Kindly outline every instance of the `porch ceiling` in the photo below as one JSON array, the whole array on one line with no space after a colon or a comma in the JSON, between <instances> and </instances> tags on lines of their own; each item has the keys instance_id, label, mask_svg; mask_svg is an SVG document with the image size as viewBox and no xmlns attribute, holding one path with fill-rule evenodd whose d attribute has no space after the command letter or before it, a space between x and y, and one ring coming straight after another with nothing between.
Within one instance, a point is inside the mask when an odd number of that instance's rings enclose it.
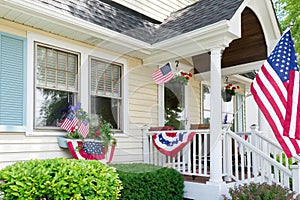
<instances>
[{"instance_id":1,"label":"porch ceiling","mask_svg":"<svg viewBox=\"0 0 300 200\"><path fill-rule=\"evenodd\" d=\"M245 8L242 14L241 23L242 37L238 39L232 41L229 45L224 51L222 55L222 65L221 63L222 68L226 68L230 67L263 60L267 58L267 47L265 38L260 22L256 16L249 8ZM197 73L201 73L210 71L210 57L209 53L204 53L192 57L195 68Z\"/></svg>"}]
</instances>

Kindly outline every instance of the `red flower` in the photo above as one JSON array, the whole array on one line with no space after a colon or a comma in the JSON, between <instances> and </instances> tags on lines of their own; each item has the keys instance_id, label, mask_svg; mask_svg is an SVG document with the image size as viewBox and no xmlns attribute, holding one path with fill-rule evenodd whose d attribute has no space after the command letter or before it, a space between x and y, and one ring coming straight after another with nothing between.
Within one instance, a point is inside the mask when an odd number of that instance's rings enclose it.
<instances>
[{"instance_id":1,"label":"red flower","mask_svg":"<svg viewBox=\"0 0 300 200\"><path fill-rule=\"evenodd\" d=\"M185 77L188 81L190 78L189 76L185 76Z\"/></svg>"},{"instance_id":2,"label":"red flower","mask_svg":"<svg viewBox=\"0 0 300 200\"><path fill-rule=\"evenodd\" d=\"M237 89L240 89L239 85L238 87L237 85Z\"/></svg>"},{"instance_id":3,"label":"red flower","mask_svg":"<svg viewBox=\"0 0 300 200\"><path fill-rule=\"evenodd\" d=\"M98 137L99 137L101 133L99 129L95 131L95 135Z\"/></svg>"},{"instance_id":4,"label":"red flower","mask_svg":"<svg viewBox=\"0 0 300 200\"><path fill-rule=\"evenodd\" d=\"M189 73L189 76L192 77L192 73Z\"/></svg>"},{"instance_id":5,"label":"red flower","mask_svg":"<svg viewBox=\"0 0 300 200\"><path fill-rule=\"evenodd\" d=\"M181 75L184 76L187 74L185 72L181 72Z\"/></svg>"}]
</instances>

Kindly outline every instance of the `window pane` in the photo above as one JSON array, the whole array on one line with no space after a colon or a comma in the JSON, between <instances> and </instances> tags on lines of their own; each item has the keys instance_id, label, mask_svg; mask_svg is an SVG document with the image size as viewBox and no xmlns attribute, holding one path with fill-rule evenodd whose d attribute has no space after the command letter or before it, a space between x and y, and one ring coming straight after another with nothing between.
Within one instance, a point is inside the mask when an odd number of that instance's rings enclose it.
<instances>
[{"instance_id":1,"label":"window pane","mask_svg":"<svg viewBox=\"0 0 300 200\"><path fill-rule=\"evenodd\" d=\"M60 91L49 90L49 89L36 88L36 98L35 107L36 105L35 114L35 123L36 127L40 127L49 126L55 127L59 125L57 124L63 119L65 115L68 110L69 105L73 105L74 103L74 94L68 92Z\"/></svg>"},{"instance_id":2,"label":"window pane","mask_svg":"<svg viewBox=\"0 0 300 200\"><path fill-rule=\"evenodd\" d=\"M78 73L77 66L77 62L78 56L70 53L57 50L47 47L37 46L36 55L37 53L37 68L36 66L37 74L37 85L40 87L44 87L56 89L66 90L77 91L77 82L78 78L77 71Z\"/></svg>"},{"instance_id":3,"label":"window pane","mask_svg":"<svg viewBox=\"0 0 300 200\"><path fill-rule=\"evenodd\" d=\"M120 91L121 85L120 83L121 79L121 66L113 64L106 63L106 62L93 59L91 61L91 93L95 95L103 95L111 97L121 97L121 89Z\"/></svg>"},{"instance_id":4,"label":"window pane","mask_svg":"<svg viewBox=\"0 0 300 200\"><path fill-rule=\"evenodd\" d=\"M92 114L96 114L100 117L101 117L106 121L112 124L113 128L116 129L120 129L120 100L103 97L91 96L91 112Z\"/></svg>"},{"instance_id":5,"label":"window pane","mask_svg":"<svg viewBox=\"0 0 300 200\"><path fill-rule=\"evenodd\" d=\"M57 70L53 69L48 68L46 72L47 79L45 80L47 81L46 86L54 88L56 88L56 71Z\"/></svg>"},{"instance_id":6,"label":"window pane","mask_svg":"<svg viewBox=\"0 0 300 200\"><path fill-rule=\"evenodd\" d=\"M56 68L57 58L57 51L53 49L47 49L47 56L46 54L47 58L46 57L47 61L47 67L52 68Z\"/></svg>"},{"instance_id":7,"label":"window pane","mask_svg":"<svg viewBox=\"0 0 300 200\"><path fill-rule=\"evenodd\" d=\"M58 70L62 71L66 71L67 67L67 54L63 52L58 52L58 59L57 57L58 61L57 60L58 64Z\"/></svg>"},{"instance_id":8,"label":"window pane","mask_svg":"<svg viewBox=\"0 0 300 200\"><path fill-rule=\"evenodd\" d=\"M37 66L37 84L43 86L41 85L45 85L46 83L46 70L45 68L41 66Z\"/></svg>"},{"instance_id":9,"label":"window pane","mask_svg":"<svg viewBox=\"0 0 300 200\"><path fill-rule=\"evenodd\" d=\"M76 55L68 54L68 71L73 73L76 74L77 74L77 57Z\"/></svg>"},{"instance_id":10,"label":"window pane","mask_svg":"<svg viewBox=\"0 0 300 200\"><path fill-rule=\"evenodd\" d=\"M68 80L67 78L68 87L67 88L68 90L77 91L77 83L78 77L77 79L77 74L70 74L69 72L68 76Z\"/></svg>"},{"instance_id":11,"label":"window pane","mask_svg":"<svg viewBox=\"0 0 300 200\"><path fill-rule=\"evenodd\" d=\"M210 124L210 111L204 111L203 116L203 124Z\"/></svg>"},{"instance_id":12,"label":"window pane","mask_svg":"<svg viewBox=\"0 0 300 200\"><path fill-rule=\"evenodd\" d=\"M113 96L118 97L120 97L121 94L120 89L120 80L121 74L120 67L116 66L114 66L113 71L113 76L112 80L113 86Z\"/></svg>"}]
</instances>

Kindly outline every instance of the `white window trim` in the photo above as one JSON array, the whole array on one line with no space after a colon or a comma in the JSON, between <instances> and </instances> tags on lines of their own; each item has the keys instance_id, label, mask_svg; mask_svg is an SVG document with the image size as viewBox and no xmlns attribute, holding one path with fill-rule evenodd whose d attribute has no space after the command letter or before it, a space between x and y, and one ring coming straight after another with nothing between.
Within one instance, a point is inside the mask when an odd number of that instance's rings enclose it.
<instances>
[{"instance_id":1,"label":"white window trim","mask_svg":"<svg viewBox=\"0 0 300 200\"><path fill-rule=\"evenodd\" d=\"M34 77L35 69L35 44L36 42L60 48L79 53L80 57L78 64L78 99L81 103L81 105L84 110L88 110L89 106L89 98L81 98L84 97L89 97L89 86L88 81L89 75L88 71L89 65L89 56L97 57L106 60L122 64L124 68L122 89L123 95L122 115L123 117L122 121L124 133L120 134L116 134L115 136L121 135L128 134L128 91L128 78L127 74L128 68L127 59L123 58L116 54L108 54L107 52L97 48L89 48L85 46L81 46L67 41L58 39L32 32L27 32L27 90L27 94L26 99L27 103L26 108L27 111L26 116L26 136L54 136L65 135L66 133L65 131L57 130L35 130L34 127L34 101L33 101L35 89L35 75Z\"/></svg>"}]
</instances>

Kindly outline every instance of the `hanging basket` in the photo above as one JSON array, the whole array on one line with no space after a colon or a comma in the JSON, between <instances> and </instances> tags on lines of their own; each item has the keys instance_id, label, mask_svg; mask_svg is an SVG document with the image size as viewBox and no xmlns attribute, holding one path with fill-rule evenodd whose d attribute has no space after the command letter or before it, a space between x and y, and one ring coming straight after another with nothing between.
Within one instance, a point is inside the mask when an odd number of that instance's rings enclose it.
<instances>
[{"instance_id":1,"label":"hanging basket","mask_svg":"<svg viewBox=\"0 0 300 200\"><path fill-rule=\"evenodd\" d=\"M232 99L232 94L227 93L224 91L222 91L222 97L224 102L230 102Z\"/></svg>"}]
</instances>

